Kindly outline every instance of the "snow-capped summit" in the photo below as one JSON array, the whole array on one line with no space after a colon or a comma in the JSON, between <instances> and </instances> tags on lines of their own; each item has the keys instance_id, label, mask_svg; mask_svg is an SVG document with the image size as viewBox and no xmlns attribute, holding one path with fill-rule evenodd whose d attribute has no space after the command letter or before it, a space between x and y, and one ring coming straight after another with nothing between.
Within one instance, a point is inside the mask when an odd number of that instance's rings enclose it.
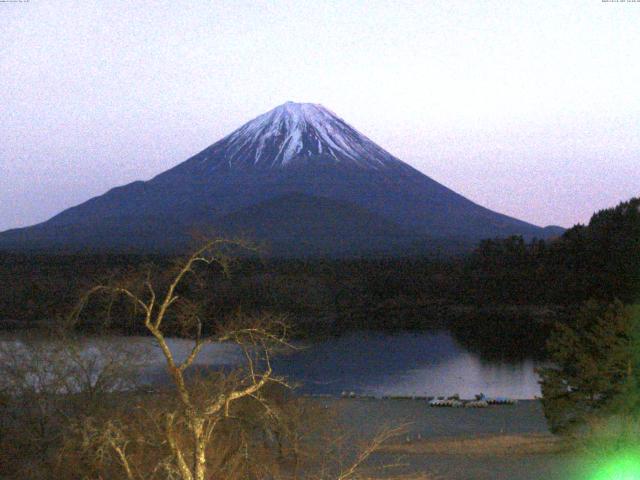
<instances>
[{"instance_id":1,"label":"snow-capped summit","mask_svg":"<svg viewBox=\"0 0 640 480\"><path fill-rule=\"evenodd\" d=\"M287 102L255 118L199 154L189 161L211 170L222 168L284 168L294 165L322 164L326 165L337 164L369 170L379 170L404 164L349 125L335 114L319 104Z\"/></svg>"},{"instance_id":2,"label":"snow-capped summit","mask_svg":"<svg viewBox=\"0 0 640 480\"><path fill-rule=\"evenodd\" d=\"M274 255L360 255L373 252L406 255L410 252L436 249L435 245L471 245L479 239L515 235L544 238L550 235L550 231L492 211L472 202L391 155L323 106L317 104L288 102L257 117L196 155L147 181L139 181L116 188L60 213L42 224L0 233L0 249L128 251L178 251L190 245L190 231L213 231L224 236L242 235L268 244Z\"/></svg>"}]
</instances>

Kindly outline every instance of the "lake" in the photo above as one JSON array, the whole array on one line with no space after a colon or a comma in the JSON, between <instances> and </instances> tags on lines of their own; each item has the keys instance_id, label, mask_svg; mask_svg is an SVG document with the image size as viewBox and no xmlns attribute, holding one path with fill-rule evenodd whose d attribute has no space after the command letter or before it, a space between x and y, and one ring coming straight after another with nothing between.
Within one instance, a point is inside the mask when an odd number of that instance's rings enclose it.
<instances>
[{"instance_id":1,"label":"lake","mask_svg":"<svg viewBox=\"0 0 640 480\"><path fill-rule=\"evenodd\" d=\"M446 396L457 394L464 398L471 398L481 392L488 396L506 396L518 399L533 399L541 394L535 369L538 365L534 360L510 361L486 361L462 347L448 332L408 333L353 332L339 337L301 346L295 352L277 357L274 361L274 369L277 374L284 375L300 385L299 389L302 393L339 395L345 392L375 396ZM85 351L91 355L100 355L99 345L116 342L138 353L145 352L146 364L143 370L143 378L152 383L166 378L163 356L149 337L107 337L86 339ZM242 357L236 346L214 344L205 347L198 358L197 364L202 367L231 366L242 362ZM189 342L179 339L171 339L170 344L178 359L186 356L189 350ZM15 343L21 337L5 334L1 342Z\"/></svg>"},{"instance_id":2,"label":"lake","mask_svg":"<svg viewBox=\"0 0 640 480\"><path fill-rule=\"evenodd\" d=\"M532 399L540 395L538 378L534 370L538 365L533 359L514 362L489 362L466 350L447 332L390 334L371 332L358 332L313 344L305 349L276 361L276 370L302 382L301 390L308 393L339 395L344 391L373 396L445 396L457 394L465 398L471 398L481 392L488 396L505 396L521 399Z\"/></svg>"}]
</instances>

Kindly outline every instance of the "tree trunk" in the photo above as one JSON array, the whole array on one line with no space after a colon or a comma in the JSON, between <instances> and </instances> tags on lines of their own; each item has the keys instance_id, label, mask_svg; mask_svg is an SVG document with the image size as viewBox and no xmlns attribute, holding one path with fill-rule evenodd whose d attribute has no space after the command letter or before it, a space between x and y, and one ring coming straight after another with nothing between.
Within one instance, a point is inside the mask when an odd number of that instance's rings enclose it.
<instances>
[{"instance_id":1,"label":"tree trunk","mask_svg":"<svg viewBox=\"0 0 640 480\"><path fill-rule=\"evenodd\" d=\"M194 435L194 480L205 480L206 470L206 440L204 432L204 419L192 419L192 427Z\"/></svg>"}]
</instances>

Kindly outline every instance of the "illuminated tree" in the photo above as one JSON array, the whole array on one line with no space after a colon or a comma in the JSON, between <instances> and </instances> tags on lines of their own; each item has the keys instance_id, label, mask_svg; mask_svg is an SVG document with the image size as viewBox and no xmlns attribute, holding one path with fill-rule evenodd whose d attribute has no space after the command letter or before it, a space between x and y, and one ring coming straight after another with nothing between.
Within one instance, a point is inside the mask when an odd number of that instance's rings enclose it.
<instances>
[{"instance_id":1,"label":"illuminated tree","mask_svg":"<svg viewBox=\"0 0 640 480\"><path fill-rule=\"evenodd\" d=\"M282 317L267 314L241 315L216 323L212 305L196 294L204 290L211 267L228 271L230 259L221 249L225 247L246 247L243 243L214 239L206 242L190 256L181 262L163 279L154 281L150 272L142 277L134 276L116 283L96 285L86 293L71 318L75 324L83 312L91 311L89 301L97 296L105 296L115 302L123 299L134 307L134 320L143 325L162 354L170 387L148 395L138 395L135 403L129 402L100 418L83 417L75 430L85 454L95 466L94 478L115 478L102 473L115 471L128 480L163 478L182 480L274 478L297 478L302 471L307 478L347 480L353 478L371 454L385 441L402 430L384 429L368 443L359 448L329 450L335 439L324 441L314 429L313 423L320 416L296 413L296 409L305 405L288 404L273 393L290 388L285 379L274 373L271 360L274 354L283 347L289 348L287 326ZM198 361L207 345L231 343L243 359L242 365L231 371L198 368ZM169 338L176 332L190 344L185 355ZM69 445L68 452L78 451L77 442Z\"/></svg>"}]
</instances>

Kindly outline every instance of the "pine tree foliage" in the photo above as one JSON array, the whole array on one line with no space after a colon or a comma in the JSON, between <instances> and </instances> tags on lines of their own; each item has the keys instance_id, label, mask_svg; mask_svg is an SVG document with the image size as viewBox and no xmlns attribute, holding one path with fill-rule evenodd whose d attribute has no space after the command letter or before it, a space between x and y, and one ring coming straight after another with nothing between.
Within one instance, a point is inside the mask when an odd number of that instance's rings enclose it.
<instances>
[{"instance_id":1,"label":"pine tree foliage","mask_svg":"<svg viewBox=\"0 0 640 480\"><path fill-rule=\"evenodd\" d=\"M638 351L640 343L637 309L625 306L619 300L607 305L592 300L585 303L577 314L575 322L571 325L559 324L548 342L551 367L540 369L544 413L553 432L568 433L592 418L609 415L640 416L640 355Z\"/></svg>"}]
</instances>

